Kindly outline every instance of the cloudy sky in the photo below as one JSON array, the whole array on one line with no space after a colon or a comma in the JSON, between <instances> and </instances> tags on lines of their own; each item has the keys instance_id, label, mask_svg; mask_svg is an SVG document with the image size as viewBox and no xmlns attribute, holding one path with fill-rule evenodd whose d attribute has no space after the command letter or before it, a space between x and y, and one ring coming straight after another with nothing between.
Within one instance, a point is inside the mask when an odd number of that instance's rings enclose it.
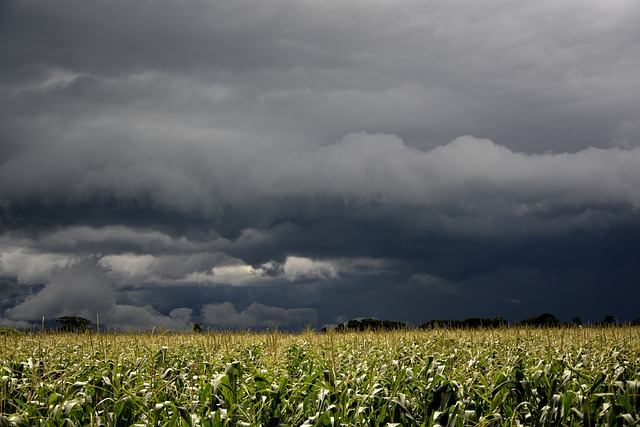
<instances>
[{"instance_id":1,"label":"cloudy sky","mask_svg":"<svg viewBox=\"0 0 640 427\"><path fill-rule=\"evenodd\" d=\"M625 322L640 317L640 26L640 4L636 0L488 1L356 0L324 1L290 0L6 1L0 5L0 325L23 327L67 314L85 317L114 329L161 327L182 330L197 322L211 328L319 327L362 316L418 323L429 320L503 316L513 322L547 311L565 320L599 321L610 314Z\"/></svg>"}]
</instances>

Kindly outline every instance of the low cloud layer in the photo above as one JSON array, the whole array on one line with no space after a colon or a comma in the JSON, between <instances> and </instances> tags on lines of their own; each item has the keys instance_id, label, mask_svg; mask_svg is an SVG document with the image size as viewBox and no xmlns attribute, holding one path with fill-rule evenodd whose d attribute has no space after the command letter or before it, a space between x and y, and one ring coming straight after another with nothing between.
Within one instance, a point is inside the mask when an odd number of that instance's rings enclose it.
<instances>
[{"instance_id":1,"label":"low cloud layer","mask_svg":"<svg viewBox=\"0 0 640 427\"><path fill-rule=\"evenodd\" d=\"M297 217L350 216L364 215L368 217L401 216L404 209L421 209L417 227L434 226L451 232L500 234L514 224L524 232L565 231L582 228L607 226L610 221L624 220L624 212L634 215L640 206L640 149L589 148L573 153L551 153L531 154L513 151L486 139L464 136L428 151L423 151L407 146L398 136L385 134L350 133L336 142L314 150L272 150L255 159L251 154L238 153L235 158L217 158L215 148L200 149L197 157L200 169L180 158L169 158L151 168L148 159L129 160L128 174L90 153L87 159L72 159L75 169L51 162L36 171L31 167L42 154L34 150L5 162L1 171L4 215L10 225L59 225L75 214L81 217L70 220L91 226L145 221L136 212L149 211L149 224L170 227L175 218L183 218L195 227L225 234L246 232ZM44 241L60 246L66 243L117 242L120 234L115 228L102 237L99 230L77 228L66 238L61 231ZM139 236L121 236L123 245L141 239L152 246L181 245L180 241L153 241L154 237L166 238L150 230L136 232ZM43 212L53 209L70 212L57 218ZM157 152L150 149L143 154L152 158ZM212 242L224 246L224 241Z\"/></svg>"},{"instance_id":2,"label":"low cloud layer","mask_svg":"<svg viewBox=\"0 0 640 427\"><path fill-rule=\"evenodd\" d=\"M286 309L278 307L271 307L256 303L252 304L240 312L237 311L233 304L229 302L215 304L208 304L202 307L201 311L204 322L208 324L218 325L223 327L236 328L260 328L296 325L315 325L317 322L317 317L316 310L307 308L295 309Z\"/></svg>"},{"instance_id":3,"label":"low cloud layer","mask_svg":"<svg viewBox=\"0 0 640 427\"><path fill-rule=\"evenodd\" d=\"M188 330L193 322L220 328L315 327L355 317L380 317L417 323L431 319L505 316L512 321L550 310L566 321L576 316L596 321L611 313L626 321L640 317L634 304L640 234L640 82L636 76L640 63L639 5L631 0L522 3L453 1L442 4L403 1L319 3L279 1L268 4L247 0L229 3L189 0L186 4L64 0L57 3L8 1L0 7L0 202L0 324L24 327L65 315L81 315L117 329L160 327Z\"/></svg>"}]
</instances>

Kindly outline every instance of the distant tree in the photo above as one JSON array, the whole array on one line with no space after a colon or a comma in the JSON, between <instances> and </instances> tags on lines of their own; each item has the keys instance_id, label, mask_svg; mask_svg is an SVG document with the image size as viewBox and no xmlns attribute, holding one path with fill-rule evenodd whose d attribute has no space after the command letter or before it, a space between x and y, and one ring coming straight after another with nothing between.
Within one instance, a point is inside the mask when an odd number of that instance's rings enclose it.
<instances>
[{"instance_id":1,"label":"distant tree","mask_svg":"<svg viewBox=\"0 0 640 427\"><path fill-rule=\"evenodd\" d=\"M489 318L469 318L462 320L433 320L419 324L417 329L449 328L447 329L467 329L496 328L509 327L509 322L503 317L500 316L493 319Z\"/></svg>"},{"instance_id":2,"label":"distant tree","mask_svg":"<svg viewBox=\"0 0 640 427\"><path fill-rule=\"evenodd\" d=\"M203 329L200 323L194 323L193 326L193 332L198 333L202 333L203 331Z\"/></svg>"},{"instance_id":3,"label":"distant tree","mask_svg":"<svg viewBox=\"0 0 640 427\"><path fill-rule=\"evenodd\" d=\"M57 321L60 325L61 330L67 332L83 332L90 329L90 321L84 318L75 316L63 316L57 319Z\"/></svg>"},{"instance_id":4,"label":"distant tree","mask_svg":"<svg viewBox=\"0 0 640 427\"><path fill-rule=\"evenodd\" d=\"M582 326L583 324L583 322L581 318L579 317L574 317L572 321L572 324L576 326Z\"/></svg>"},{"instance_id":5,"label":"distant tree","mask_svg":"<svg viewBox=\"0 0 640 427\"><path fill-rule=\"evenodd\" d=\"M507 327L509 326L509 322L504 317L500 316L494 318L491 323L493 327L499 327L497 328L503 327Z\"/></svg>"},{"instance_id":6,"label":"distant tree","mask_svg":"<svg viewBox=\"0 0 640 427\"><path fill-rule=\"evenodd\" d=\"M612 315L606 315L603 320L602 323L604 326L612 326L617 324L617 322L616 318Z\"/></svg>"},{"instance_id":7,"label":"distant tree","mask_svg":"<svg viewBox=\"0 0 640 427\"><path fill-rule=\"evenodd\" d=\"M409 325L407 323L398 321L383 320L368 318L361 319L352 319L345 323L339 324L334 327L323 327L323 332L331 329L331 330L336 332L357 331L363 332L364 331L378 331L383 330L387 331L392 330L404 330L409 329Z\"/></svg>"},{"instance_id":8,"label":"distant tree","mask_svg":"<svg viewBox=\"0 0 640 427\"><path fill-rule=\"evenodd\" d=\"M352 319L348 321L346 325L346 329L349 330L353 331L355 330L362 331L365 329L364 328L361 321L356 319Z\"/></svg>"},{"instance_id":9,"label":"distant tree","mask_svg":"<svg viewBox=\"0 0 640 427\"><path fill-rule=\"evenodd\" d=\"M519 323L522 325L538 327L555 327L560 325L559 319L554 315L550 313L542 313L542 314L534 316L528 319L523 320Z\"/></svg>"}]
</instances>

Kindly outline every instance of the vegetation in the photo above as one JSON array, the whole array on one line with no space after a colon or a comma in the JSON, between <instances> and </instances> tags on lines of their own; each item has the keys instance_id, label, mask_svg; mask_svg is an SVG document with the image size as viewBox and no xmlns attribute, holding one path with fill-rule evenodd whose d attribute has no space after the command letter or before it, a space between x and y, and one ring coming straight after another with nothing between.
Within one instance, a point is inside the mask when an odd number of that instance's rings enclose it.
<instances>
[{"instance_id":1,"label":"vegetation","mask_svg":"<svg viewBox=\"0 0 640 427\"><path fill-rule=\"evenodd\" d=\"M89 330L91 326L91 322L87 319L81 317L73 316L63 316L57 319L57 321L60 325L61 330L67 332L83 332Z\"/></svg>"},{"instance_id":2,"label":"vegetation","mask_svg":"<svg viewBox=\"0 0 640 427\"><path fill-rule=\"evenodd\" d=\"M511 326L505 317L499 316L494 318L468 318L463 320L451 319L435 319L422 323L417 326L418 330L425 329L443 328L454 329L474 329L503 328ZM366 318L362 319L353 319L341 324L321 328L323 332L332 331L340 332L351 331L378 331L382 330L387 331L412 328L409 324L402 322ZM568 326L568 323L563 323L553 314L547 312L527 318L515 323L515 326L520 326L542 328ZM594 323L593 326L605 326L610 327L623 325L612 315L606 315L602 321ZM581 326L585 324L580 317L574 317L571 324L575 326ZM627 324L633 326L640 326L640 319L637 319Z\"/></svg>"},{"instance_id":3,"label":"vegetation","mask_svg":"<svg viewBox=\"0 0 640 427\"><path fill-rule=\"evenodd\" d=\"M522 320L519 324L521 325L537 327L555 327L560 325L560 320L554 315L550 313L542 313L542 314L534 316L528 319Z\"/></svg>"},{"instance_id":4,"label":"vegetation","mask_svg":"<svg viewBox=\"0 0 640 427\"><path fill-rule=\"evenodd\" d=\"M0 337L0 425L219 426L330 426L353 425L381 426L436 425L450 426L477 425L576 425L635 425L640 419L640 327L543 329L520 327L476 330L443 329L342 333L202 333L164 334L30 333Z\"/></svg>"},{"instance_id":5,"label":"vegetation","mask_svg":"<svg viewBox=\"0 0 640 427\"><path fill-rule=\"evenodd\" d=\"M470 318L462 320L433 320L423 323L418 326L419 329L446 328L461 328L465 329L474 328L499 328L508 327L509 325L508 321L503 317L497 317L493 319L489 318Z\"/></svg>"},{"instance_id":6,"label":"vegetation","mask_svg":"<svg viewBox=\"0 0 640 427\"><path fill-rule=\"evenodd\" d=\"M352 331L387 331L409 329L409 325L407 323L394 321L373 319L371 318L366 318L362 319L354 319L350 320L346 323L340 324L331 329L331 331L339 332ZM322 332L328 332L330 328L324 327Z\"/></svg>"}]
</instances>

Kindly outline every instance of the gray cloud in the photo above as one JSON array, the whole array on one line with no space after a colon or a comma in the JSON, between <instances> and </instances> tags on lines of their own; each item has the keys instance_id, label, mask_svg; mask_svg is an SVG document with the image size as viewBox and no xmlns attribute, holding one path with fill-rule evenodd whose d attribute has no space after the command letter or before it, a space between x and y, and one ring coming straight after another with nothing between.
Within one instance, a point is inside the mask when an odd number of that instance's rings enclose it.
<instances>
[{"instance_id":1,"label":"gray cloud","mask_svg":"<svg viewBox=\"0 0 640 427\"><path fill-rule=\"evenodd\" d=\"M94 260L86 259L73 266L54 269L51 273L51 278L40 292L27 297L3 313L3 324L25 326L24 320L34 320L44 318L49 321L54 320L62 316L81 316L96 322L100 321L114 329L125 329L145 326L163 327L175 330L185 330L190 328L192 308L175 308L167 315L162 315L150 306L137 306L119 303L117 291L114 286L96 265Z\"/></svg>"},{"instance_id":2,"label":"gray cloud","mask_svg":"<svg viewBox=\"0 0 640 427\"><path fill-rule=\"evenodd\" d=\"M465 136L426 152L409 147L395 135L354 133L315 151L275 151L245 162L244 174L236 180L229 178L225 186L207 173L186 177L187 166L178 159L167 158L174 163L141 160L123 169L110 163L97 172L90 169L46 167L32 173L28 166L37 163L37 155L6 162L0 172L8 217L21 215L20 206L32 204L46 208L99 206L112 210L111 217L126 221L126 213L150 211L148 219L160 212L165 214L156 220L170 225L176 216L191 220L192 225L228 232L245 230L245 238L252 228L262 228L297 217L321 217L330 211L337 216L403 216L406 209L421 208L420 217L411 219L415 228L432 228L465 234L500 234L517 227L523 233L564 232L578 229L607 227L613 222L623 222L636 214L640 205L640 149L590 148L574 153L526 154L512 151L489 140ZM116 228L106 232L101 239L99 230L76 227L67 242L86 241L79 234L96 234L88 239L115 244L120 234ZM154 246L195 245L191 242L170 239L154 231L134 232ZM212 169L236 169L232 165L219 163L213 152L204 152ZM42 242L55 242L58 232ZM212 235L217 245L224 246L219 236ZM24 221L38 220L26 212ZM155 234L162 242L148 240ZM43 178L29 181L38 173ZM138 239L122 237L130 243Z\"/></svg>"},{"instance_id":3,"label":"gray cloud","mask_svg":"<svg viewBox=\"0 0 640 427\"><path fill-rule=\"evenodd\" d=\"M373 202L382 204L436 207L451 205L472 208L486 204L498 204L502 201L512 205L513 215L525 215L532 210L603 204L622 204L636 210L640 202L638 166L640 162L640 151L613 148L607 150L590 148L576 153L546 154L529 155L514 152L489 140L466 136L458 138L450 143L425 152L408 147L395 135L357 133L348 135L336 143L312 153L295 154L281 163L282 158L262 159L249 171L248 185L242 191L256 197L319 197L334 198L353 204Z\"/></svg>"},{"instance_id":4,"label":"gray cloud","mask_svg":"<svg viewBox=\"0 0 640 427\"><path fill-rule=\"evenodd\" d=\"M55 2L3 2L0 26L0 277L5 286L0 322L14 324L73 313L93 318L97 312L114 327L154 324L180 330L194 320L228 326L265 326L331 322L342 316L384 316L417 322L433 317L505 314L517 319L526 312L556 309L570 318L580 313L540 295L600 295L602 286L615 281L617 288L635 296L632 280L638 273L632 253L637 252L640 200L640 82L636 77L640 62L640 6L632 0L517 3L495 0L479 3L457 0L441 4L403 0L392 3L257 1L160 3L66 0ZM593 316L619 308L618 317L637 318L634 308L612 298L582 297L571 307Z\"/></svg>"},{"instance_id":5,"label":"gray cloud","mask_svg":"<svg viewBox=\"0 0 640 427\"><path fill-rule=\"evenodd\" d=\"M115 302L115 296L109 284L94 272L90 262L84 261L73 267L56 268L51 273L51 278L47 283L44 289L24 302L6 311L7 317L16 319L36 319L42 317L58 317L62 315L71 315L70 311L81 311L78 315L93 317L95 313L105 306L109 306Z\"/></svg>"},{"instance_id":6,"label":"gray cloud","mask_svg":"<svg viewBox=\"0 0 640 427\"><path fill-rule=\"evenodd\" d=\"M233 304L228 302L217 304L208 304L202 307L202 314L205 322L209 324L221 327L242 328L288 326L295 325L299 326L314 325L317 320L316 310L308 308L285 309L278 307L272 307L257 303L252 304L242 311L237 311Z\"/></svg>"},{"instance_id":7,"label":"gray cloud","mask_svg":"<svg viewBox=\"0 0 640 427\"><path fill-rule=\"evenodd\" d=\"M147 122L146 132L168 120L172 131L182 135L203 135L262 147L274 144L322 144L355 130L392 132L426 149L464 134L483 135L518 150L577 150L585 145L602 146L621 139L620 131L637 137L636 72L638 61L637 4L624 0L604 9L599 2L568 2L550 7L550 3L515 5L500 1L477 5L461 2L437 5L415 3L363 5L347 2L340 6L282 1L266 6L249 0L227 4L194 1L189 8L167 2L155 7L118 2L67 2L61 5L11 3L4 28L12 37L3 39L1 47L7 62L1 73L8 79L29 79L23 84L4 87L19 104L5 103L29 116L34 107L48 105L46 116L106 129ZM40 87L45 82L60 82L36 91L22 89ZM56 101L51 91L70 95Z\"/></svg>"}]
</instances>

